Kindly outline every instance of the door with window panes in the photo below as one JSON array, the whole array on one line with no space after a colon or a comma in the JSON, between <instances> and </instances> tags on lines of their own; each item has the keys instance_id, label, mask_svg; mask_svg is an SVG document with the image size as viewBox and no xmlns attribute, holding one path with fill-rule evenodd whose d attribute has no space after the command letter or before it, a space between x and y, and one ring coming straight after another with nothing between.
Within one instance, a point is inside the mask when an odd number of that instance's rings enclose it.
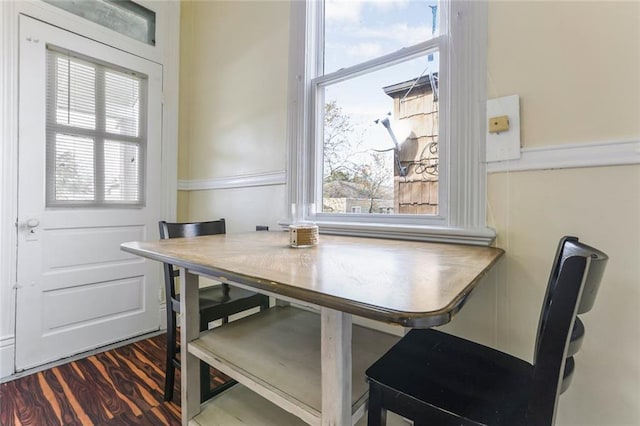
<instances>
[{"instance_id":1,"label":"door with window panes","mask_svg":"<svg viewBox=\"0 0 640 426\"><path fill-rule=\"evenodd\" d=\"M159 329L158 301L160 278L158 265L124 253L118 248L122 242L155 238L160 206L161 90L162 70L160 65L23 16L20 22L20 58L18 248L16 326L16 370L25 369L154 330Z\"/></svg>"}]
</instances>

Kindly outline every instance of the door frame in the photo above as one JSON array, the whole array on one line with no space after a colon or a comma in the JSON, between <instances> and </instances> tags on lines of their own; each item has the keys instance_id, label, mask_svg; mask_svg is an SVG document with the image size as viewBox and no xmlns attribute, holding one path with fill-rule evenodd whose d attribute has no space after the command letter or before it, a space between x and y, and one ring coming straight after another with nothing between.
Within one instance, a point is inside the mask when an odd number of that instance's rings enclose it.
<instances>
[{"instance_id":1,"label":"door frame","mask_svg":"<svg viewBox=\"0 0 640 426\"><path fill-rule=\"evenodd\" d=\"M156 12L156 46L150 46L132 39L43 2L0 2L0 52L0 130L0 228L0 378L15 374L15 332L17 239L16 223L18 204L18 84L19 16L23 14L94 40L158 63L163 67L163 95L161 159L161 183L163 190L161 196L161 215L169 220L175 220L177 203L178 102L179 72L179 34L180 2L156 2L145 0L137 0L137 2ZM160 316L165 305L161 303Z\"/></svg>"}]
</instances>

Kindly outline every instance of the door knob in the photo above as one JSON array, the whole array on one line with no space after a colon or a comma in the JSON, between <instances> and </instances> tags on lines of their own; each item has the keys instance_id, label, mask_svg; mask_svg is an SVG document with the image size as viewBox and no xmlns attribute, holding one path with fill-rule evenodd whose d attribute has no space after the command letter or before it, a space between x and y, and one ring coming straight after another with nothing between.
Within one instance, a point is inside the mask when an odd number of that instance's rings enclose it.
<instances>
[{"instance_id":1,"label":"door knob","mask_svg":"<svg viewBox=\"0 0 640 426\"><path fill-rule=\"evenodd\" d=\"M39 226L40 223L38 219L32 218L33 219L28 219L26 222L27 227L30 228L34 228L38 226Z\"/></svg>"}]
</instances>

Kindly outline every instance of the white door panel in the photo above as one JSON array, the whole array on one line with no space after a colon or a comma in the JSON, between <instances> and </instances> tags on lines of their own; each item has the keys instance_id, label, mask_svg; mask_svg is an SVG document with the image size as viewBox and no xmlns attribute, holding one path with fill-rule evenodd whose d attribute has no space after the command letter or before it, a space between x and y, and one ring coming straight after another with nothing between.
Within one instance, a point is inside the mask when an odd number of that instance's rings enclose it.
<instances>
[{"instance_id":1,"label":"white door panel","mask_svg":"<svg viewBox=\"0 0 640 426\"><path fill-rule=\"evenodd\" d=\"M105 320L111 317L130 313L135 311L140 312L144 309L144 277L129 277L129 278L62 288L55 288L49 291L44 291L43 298L44 315L47 319L47 329L44 334L58 333L69 327L78 327L101 320ZM68 306L73 306L73 309L61 309Z\"/></svg>"},{"instance_id":2,"label":"white door panel","mask_svg":"<svg viewBox=\"0 0 640 426\"><path fill-rule=\"evenodd\" d=\"M16 371L25 369L157 329L160 325L158 297L161 280L159 265L119 251L119 245L126 241L157 238L157 222L160 218L161 105L162 69L159 65L21 15L20 22L20 59L18 244L16 330ZM130 70L147 76L147 106L146 148L145 205L136 207L46 207L46 189L47 45Z\"/></svg>"},{"instance_id":3,"label":"white door panel","mask_svg":"<svg viewBox=\"0 0 640 426\"><path fill-rule=\"evenodd\" d=\"M121 241L144 240L144 226L138 226L132 227L108 226L106 227L93 227L48 229L41 234L43 245L47 247L43 267L44 271L48 271L101 264L120 262L132 258L118 248Z\"/></svg>"}]
</instances>

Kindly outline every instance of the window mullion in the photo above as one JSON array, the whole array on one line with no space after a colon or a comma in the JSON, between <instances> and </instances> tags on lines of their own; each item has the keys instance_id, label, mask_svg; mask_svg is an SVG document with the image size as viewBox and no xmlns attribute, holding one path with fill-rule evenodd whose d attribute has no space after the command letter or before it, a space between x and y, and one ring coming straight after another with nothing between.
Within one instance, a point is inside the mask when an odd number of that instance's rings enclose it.
<instances>
[{"instance_id":1,"label":"window mullion","mask_svg":"<svg viewBox=\"0 0 640 426\"><path fill-rule=\"evenodd\" d=\"M115 139L122 141L139 144L143 144L145 141L145 136L132 136L99 131L96 129L89 129L61 124L53 123L49 122L47 125L53 132L86 137L94 139L100 137L106 139Z\"/></svg>"}]
</instances>

